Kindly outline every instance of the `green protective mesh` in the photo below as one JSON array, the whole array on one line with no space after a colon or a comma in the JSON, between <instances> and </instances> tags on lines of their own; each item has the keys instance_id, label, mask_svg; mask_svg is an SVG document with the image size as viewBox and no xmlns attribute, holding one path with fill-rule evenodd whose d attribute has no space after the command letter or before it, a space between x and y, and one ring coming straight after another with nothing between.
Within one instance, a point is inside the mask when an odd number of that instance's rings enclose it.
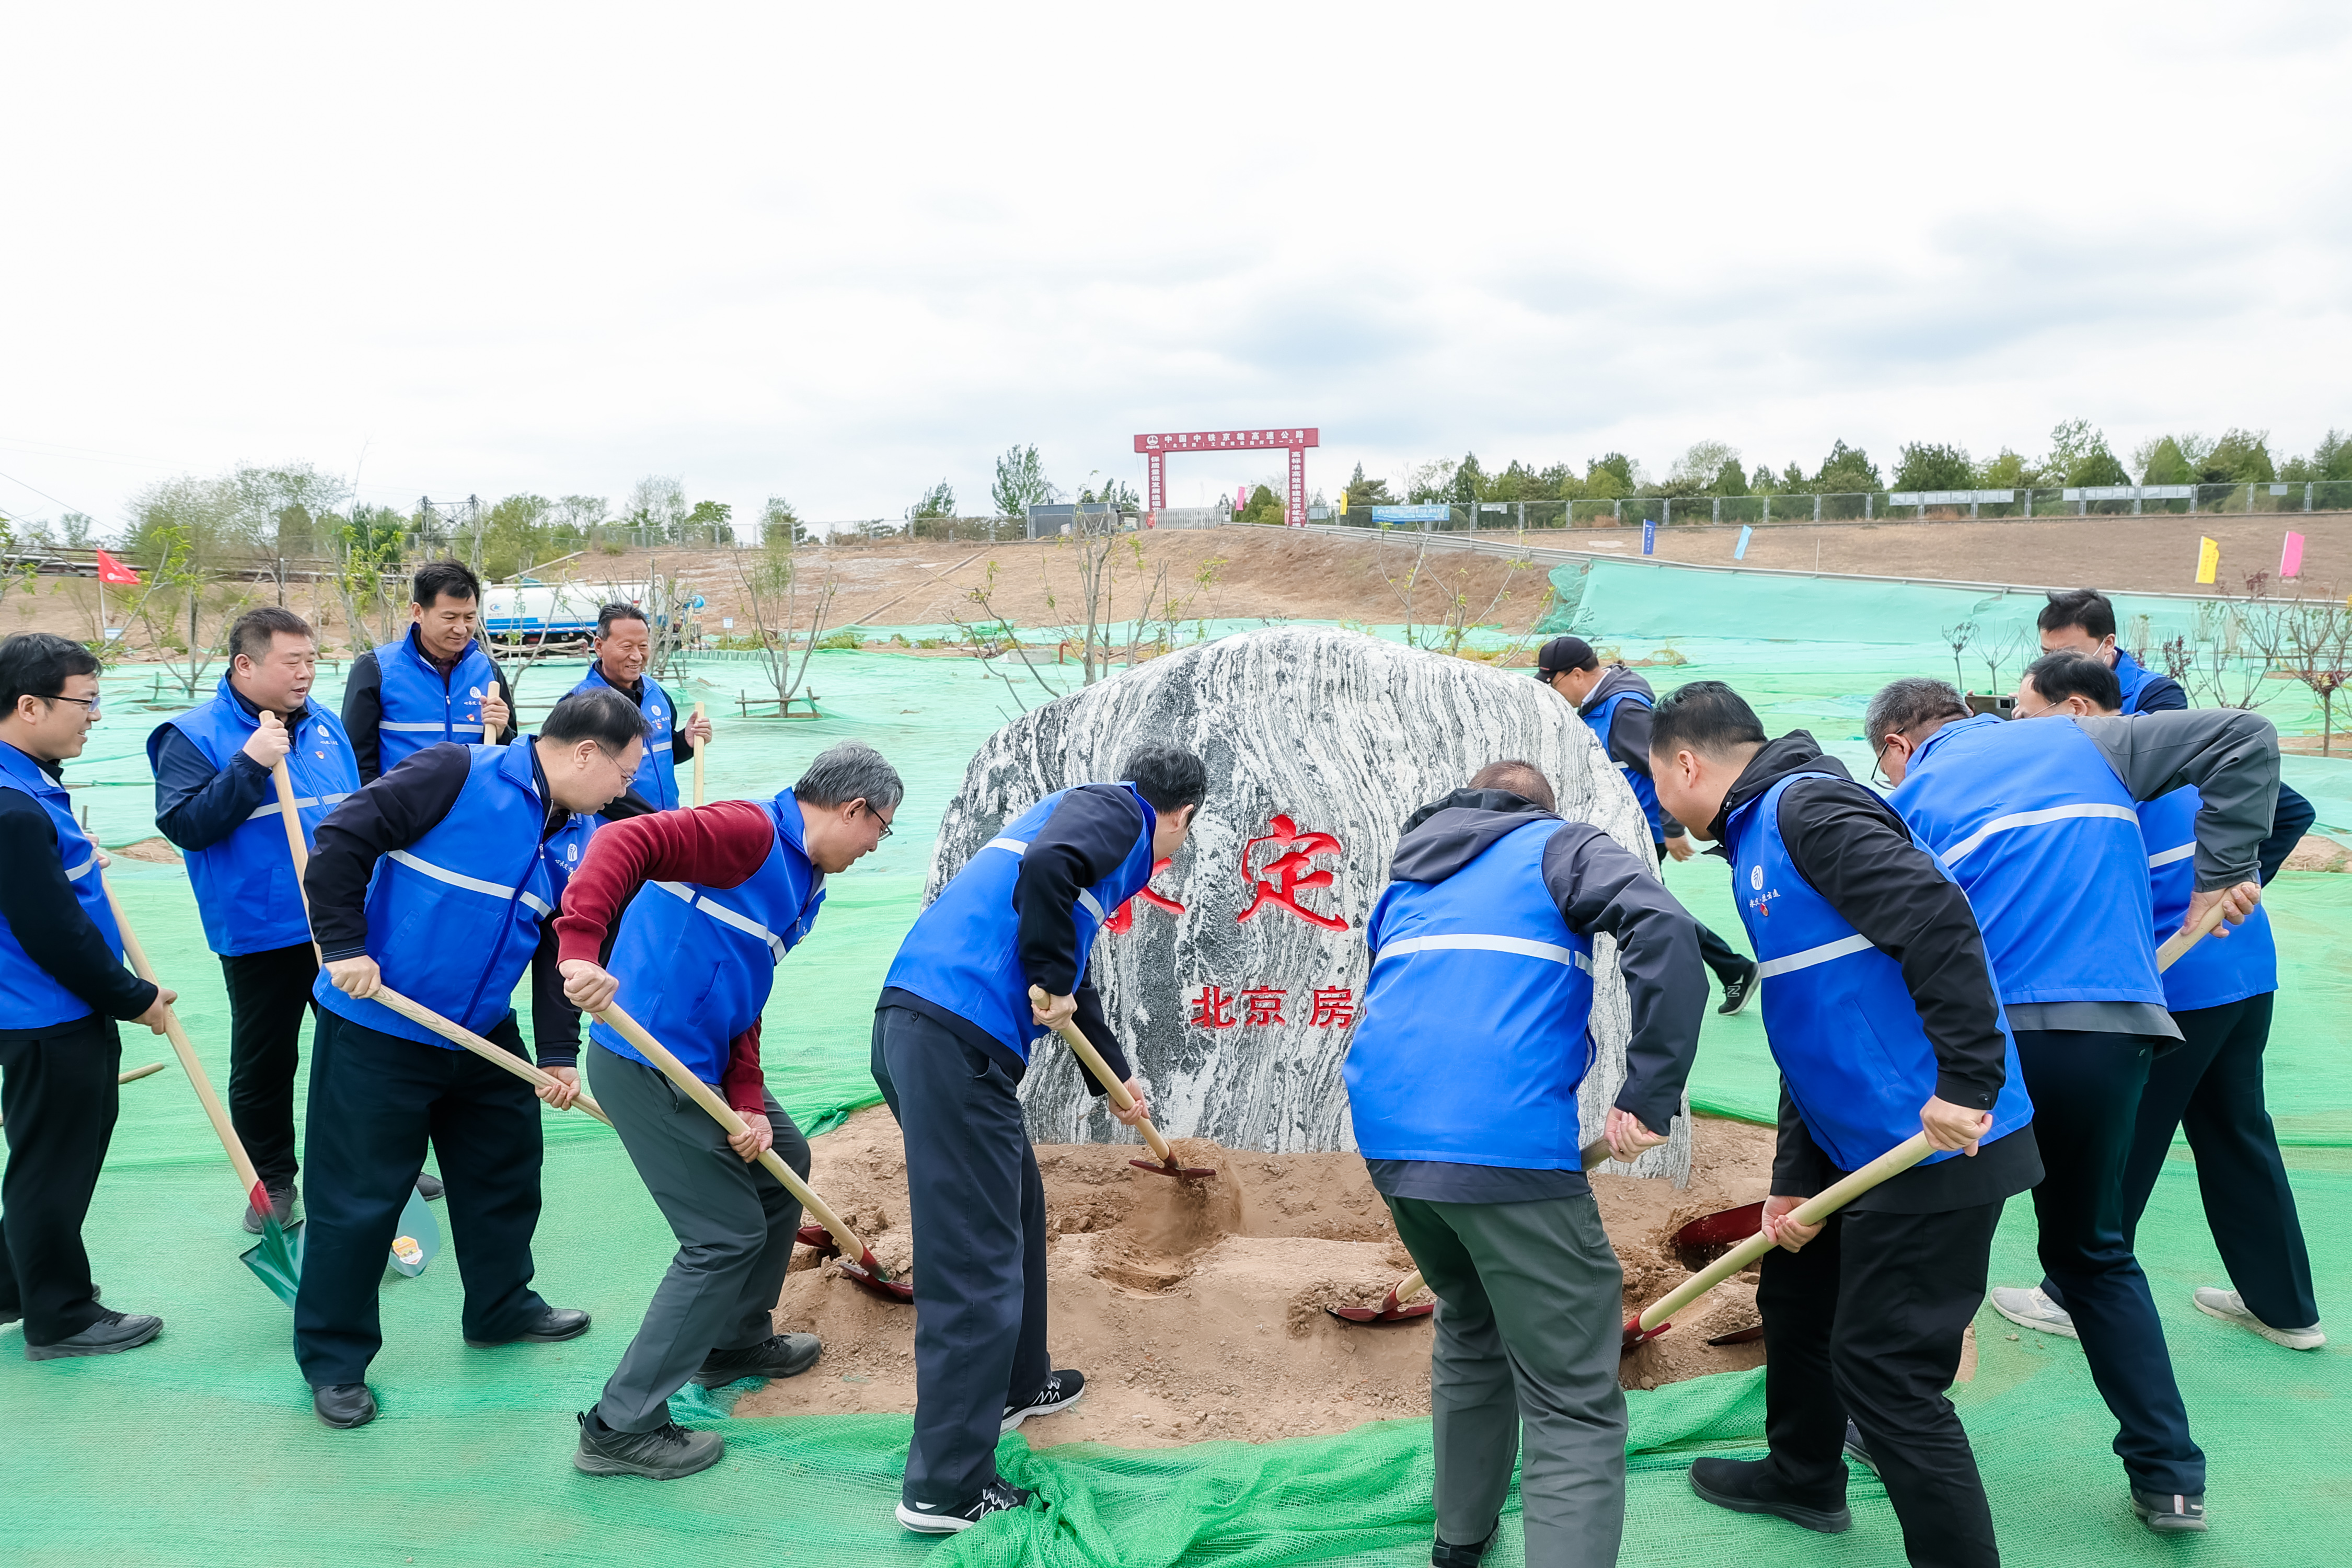
<instances>
[{"instance_id":1,"label":"green protective mesh","mask_svg":"<svg viewBox=\"0 0 2352 1568\"><path fill-rule=\"evenodd\" d=\"M177 1068L124 1089L122 1112L86 1233L110 1305L165 1315L163 1338L127 1356L27 1364L0 1331L0 1562L34 1568L192 1563L441 1565L862 1563L1150 1564L1425 1563L1431 1526L1428 1423L1381 1421L1328 1437L1145 1450L1003 1440L1002 1468L1045 1502L941 1543L906 1534L892 1521L908 1423L888 1415L731 1420L732 1391L680 1395L677 1416L726 1432L728 1458L706 1474L668 1484L583 1478L569 1467L576 1412L593 1404L669 1258L675 1241L608 1131L581 1117L547 1112L546 1207L534 1254L548 1300L596 1313L593 1332L566 1344L465 1351L457 1336L461 1259L454 1246L419 1279L387 1278L382 1295L387 1344L372 1373L383 1415L350 1434L318 1426L290 1354L290 1315L239 1263L241 1194ZM2156 1542L2129 1519L2106 1416L2074 1342L2015 1331L1988 1310L1979 1314L1979 1373L1957 1390L2012 1564L2297 1564L2332 1562L2352 1490L2328 1435L2346 1430L2352 1374L2338 1350L2297 1356L2193 1311L2189 1290L2222 1281L2185 1148L2177 1150L2141 1228L2147 1267L2199 1436L2211 1458L2214 1533L2192 1543ZM757 670L715 660L673 683L684 700L711 700L721 729L709 763L712 796L769 795L834 739L866 739L898 762L910 788L897 836L832 889L824 917L780 976L766 1055L781 1099L808 1126L874 1099L866 1067L871 1000L918 899L939 814L971 748L1012 710L1000 687L965 663L842 652L819 655L813 673L824 719L744 721L733 707ZM1879 1564L1901 1560L1899 1531L1877 1482L1856 1473L1853 1531L1833 1539L1699 1503L1683 1473L1696 1455L1759 1453L1764 1415L1759 1372L1632 1393L1625 1564ZM2352 1217L2352 1085L2341 1051L2352 878L2289 872L2271 889L2284 964L2269 1088L2326 1303L2352 1286L2335 1218ZM1924 668L1906 647L1734 642L1710 616L1711 639L1676 638L1689 665L1649 671L1661 687L1706 673L1739 684L1776 730L1805 725L1862 772L1858 704L1879 679ZM112 875L217 1085L226 1079L226 1003L181 868L118 859ZM152 832L142 671L108 678L109 721L68 773L101 841L119 846ZM1776 1081L1754 1012L1707 1023L1692 1098L1704 1107L1769 1121ZM1700 859L1664 873L1699 917L1744 949L1721 867ZM2030 1205L2012 1204L1996 1241L1993 1279L2023 1285L2037 1277ZM1489 1563L1522 1563L1516 1497ZM526 679L527 714L569 684L551 669ZM170 1058L165 1043L132 1028L125 1065Z\"/></svg>"}]
</instances>

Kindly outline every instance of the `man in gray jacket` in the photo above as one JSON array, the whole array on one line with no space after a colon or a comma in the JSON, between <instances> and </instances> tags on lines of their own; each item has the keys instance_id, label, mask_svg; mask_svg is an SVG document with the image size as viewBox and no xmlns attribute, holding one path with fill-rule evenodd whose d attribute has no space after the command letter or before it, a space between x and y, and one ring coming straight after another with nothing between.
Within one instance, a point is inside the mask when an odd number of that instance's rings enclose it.
<instances>
[{"instance_id":1,"label":"man in gray jacket","mask_svg":"<svg viewBox=\"0 0 2352 1568\"><path fill-rule=\"evenodd\" d=\"M1611 934L1633 1014L1625 1078L1604 1129L1618 1159L1664 1141L1695 1054L1706 994L1693 921L1640 860L1591 825L1559 817L1550 784L1528 763L1498 762L1409 819L1366 936L1373 956L1365 1007L1344 1068L1356 1139L1402 1238L1438 1301L1432 1365L1437 1568L1469 1568L1486 1552L1519 1455L1527 1563L1534 1568L1613 1564L1622 1529L1625 1410L1618 1382L1622 1278L1582 1168L1578 1089L1588 1068L1594 936Z\"/></svg>"}]
</instances>

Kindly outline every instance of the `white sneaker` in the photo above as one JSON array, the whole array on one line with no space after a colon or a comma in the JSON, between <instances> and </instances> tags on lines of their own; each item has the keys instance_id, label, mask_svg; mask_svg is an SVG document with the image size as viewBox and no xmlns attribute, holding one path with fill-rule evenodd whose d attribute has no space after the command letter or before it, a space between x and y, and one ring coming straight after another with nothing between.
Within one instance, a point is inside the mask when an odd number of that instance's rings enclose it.
<instances>
[{"instance_id":1,"label":"white sneaker","mask_svg":"<svg viewBox=\"0 0 2352 1568\"><path fill-rule=\"evenodd\" d=\"M2080 1339L2069 1312L2055 1304L2038 1285L2028 1289L1995 1287L1990 1292L1990 1304L2000 1316L2024 1328L2070 1338Z\"/></svg>"},{"instance_id":2,"label":"white sneaker","mask_svg":"<svg viewBox=\"0 0 2352 1568\"><path fill-rule=\"evenodd\" d=\"M2264 1323L2245 1308L2240 1291L2200 1287L2193 1292L2193 1302L2200 1310L2217 1319L2238 1324L2283 1347L2299 1351L2316 1350L2327 1342L2318 1323L2297 1329L2278 1329Z\"/></svg>"}]
</instances>

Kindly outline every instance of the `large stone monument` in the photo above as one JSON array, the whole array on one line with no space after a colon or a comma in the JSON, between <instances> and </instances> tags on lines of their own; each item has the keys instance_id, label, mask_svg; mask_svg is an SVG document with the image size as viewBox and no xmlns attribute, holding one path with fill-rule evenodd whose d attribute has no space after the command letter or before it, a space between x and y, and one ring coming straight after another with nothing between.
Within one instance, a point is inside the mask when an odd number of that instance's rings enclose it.
<instances>
[{"instance_id":1,"label":"large stone monument","mask_svg":"<svg viewBox=\"0 0 2352 1568\"><path fill-rule=\"evenodd\" d=\"M1099 935L1091 964L1109 1017L1151 1088L1156 1122L1171 1136L1205 1136L1231 1147L1287 1152L1354 1148L1340 1069L1370 964L1363 936L1406 817L1497 759L1529 761L1552 782L1561 816L1590 821L1654 866L1646 824L1626 784L1569 704L1528 677L1343 630L1276 629L1227 637L1138 666L1007 723L976 754L940 827L926 901L1003 825L1046 794L1081 783L1117 781L1125 756L1147 744L1181 744L1204 758L1210 791L1187 845ZM1083 1089L1076 1058L1049 1036L1035 1049L1022 1090L1033 1135L1044 1142L1132 1141ZM1585 1138L1594 1137L1622 1080L1630 1017L1612 941L1595 939L1594 1064L1581 1092ZM1685 1114L1666 1146L1643 1154L1633 1173L1687 1180L1691 1147Z\"/></svg>"}]
</instances>

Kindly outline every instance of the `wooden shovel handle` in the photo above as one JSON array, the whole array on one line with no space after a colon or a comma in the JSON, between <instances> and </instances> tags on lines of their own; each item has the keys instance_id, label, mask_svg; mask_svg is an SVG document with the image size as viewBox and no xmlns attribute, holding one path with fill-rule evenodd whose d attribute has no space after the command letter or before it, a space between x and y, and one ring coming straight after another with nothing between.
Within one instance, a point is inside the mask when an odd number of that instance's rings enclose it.
<instances>
[{"instance_id":1,"label":"wooden shovel handle","mask_svg":"<svg viewBox=\"0 0 2352 1568\"><path fill-rule=\"evenodd\" d=\"M692 757L693 806L699 807L705 804L705 744L698 739ZM693 721L703 720L706 705L698 700L694 706L692 716Z\"/></svg>"},{"instance_id":2,"label":"wooden shovel handle","mask_svg":"<svg viewBox=\"0 0 2352 1568\"><path fill-rule=\"evenodd\" d=\"M425 1007L387 986L381 984L370 998L540 1089L552 1087L560 1081L510 1051ZM308 852L300 826L294 791L284 758L273 764L273 777L289 848L307 918L307 890L303 884L307 872ZM593 1099L583 1092L573 1100L574 1107L610 1127L610 1120Z\"/></svg>"},{"instance_id":3,"label":"wooden shovel handle","mask_svg":"<svg viewBox=\"0 0 2352 1568\"><path fill-rule=\"evenodd\" d=\"M2157 965L2159 973L2169 969L2200 940L2219 928L2225 919L2223 905L2217 901L2194 929L2178 931L2162 944L2157 954Z\"/></svg>"},{"instance_id":4,"label":"wooden shovel handle","mask_svg":"<svg viewBox=\"0 0 2352 1568\"><path fill-rule=\"evenodd\" d=\"M1136 1102L1122 1082L1118 1079L1094 1045L1076 1028L1074 1020L1056 1026L1056 1030L1103 1088L1114 1106L1122 1110L1131 1110ZM1166 1165L1175 1163L1171 1147L1147 1116L1136 1127L1153 1156ZM1041 986L1029 987L1033 1005L1042 1009L1049 999Z\"/></svg>"},{"instance_id":5,"label":"wooden shovel handle","mask_svg":"<svg viewBox=\"0 0 2352 1568\"><path fill-rule=\"evenodd\" d=\"M1605 1137L1598 1139L1584 1146L1580 1152L1581 1168L1588 1173L1616 1156ZM1397 1301L1403 1302L1424 1289L1425 1281L1421 1271L1416 1268L1395 1286L1392 1295Z\"/></svg>"},{"instance_id":6,"label":"wooden shovel handle","mask_svg":"<svg viewBox=\"0 0 2352 1568\"><path fill-rule=\"evenodd\" d=\"M679 1089L692 1099L730 1134L740 1135L748 1130L741 1117L710 1086L701 1081L614 1002L594 1015L623 1037ZM848 1225L786 1165L772 1148L762 1152L758 1160L834 1238L846 1258L856 1263L868 1256L868 1249Z\"/></svg>"}]
</instances>

